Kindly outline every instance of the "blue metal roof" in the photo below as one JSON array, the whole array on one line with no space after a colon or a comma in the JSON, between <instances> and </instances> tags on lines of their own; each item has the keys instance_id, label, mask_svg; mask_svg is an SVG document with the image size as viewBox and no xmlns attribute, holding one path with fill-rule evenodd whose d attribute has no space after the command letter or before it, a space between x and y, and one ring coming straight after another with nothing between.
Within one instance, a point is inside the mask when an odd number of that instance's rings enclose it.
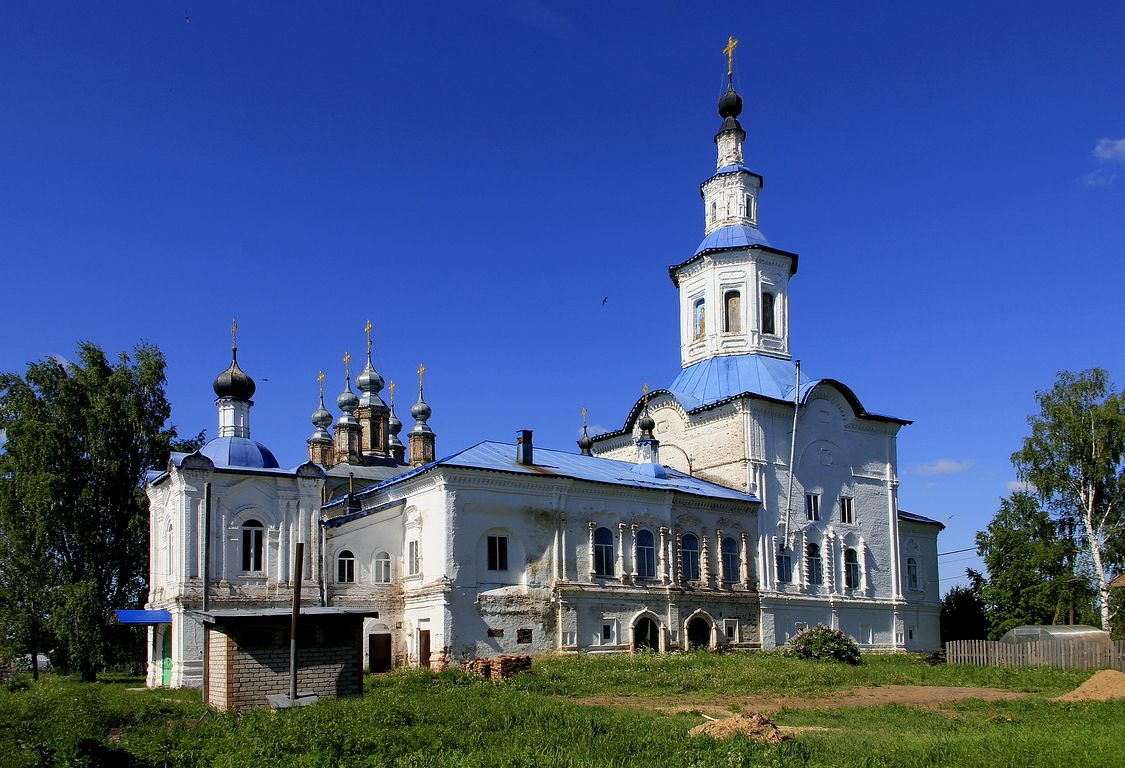
<instances>
[{"instance_id":1,"label":"blue metal roof","mask_svg":"<svg viewBox=\"0 0 1125 768\"><path fill-rule=\"evenodd\" d=\"M211 440L199 451L214 463L216 468L235 467L260 468L268 469L279 468L279 463L270 450L261 444L248 438L236 437L222 437Z\"/></svg>"},{"instance_id":2,"label":"blue metal roof","mask_svg":"<svg viewBox=\"0 0 1125 768\"><path fill-rule=\"evenodd\" d=\"M743 248L756 245L769 247L770 245L763 233L756 227L748 225L730 225L719 228L705 237L693 254L697 256L707 251Z\"/></svg>"},{"instance_id":3,"label":"blue metal roof","mask_svg":"<svg viewBox=\"0 0 1125 768\"><path fill-rule=\"evenodd\" d=\"M756 497L724 486L698 479L669 468L664 468L665 477L659 477L657 472L641 473L635 471L636 463L589 456L535 447L533 466L517 463L515 446L511 444L485 441L454 455L444 458L360 491L357 497L373 493L439 467L453 467L506 472L525 475L569 478L605 484L679 492L718 499L747 502L758 502Z\"/></svg>"},{"instance_id":4,"label":"blue metal roof","mask_svg":"<svg viewBox=\"0 0 1125 768\"><path fill-rule=\"evenodd\" d=\"M742 172L750 173L754 175L759 175L744 165L739 164L737 165L729 165L719 168L714 175L716 176L729 173Z\"/></svg>"},{"instance_id":5,"label":"blue metal roof","mask_svg":"<svg viewBox=\"0 0 1125 768\"><path fill-rule=\"evenodd\" d=\"M746 393L754 394L773 399L792 401L796 375L795 362L758 354L743 354L709 358L683 369L667 389L687 411L694 410ZM801 395L802 401L819 380L802 377Z\"/></svg>"},{"instance_id":6,"label":"blue metal roof","mask_svg":"<svg viewBox=\"0 0 1125 768\"><path fill-rule=\"evenodd\" d=\"M172 623L172 617L170 611L166 610L116 610L115 612L119 623L129 625L143 625L166 624Z\"/></svg>"}]
</instances>

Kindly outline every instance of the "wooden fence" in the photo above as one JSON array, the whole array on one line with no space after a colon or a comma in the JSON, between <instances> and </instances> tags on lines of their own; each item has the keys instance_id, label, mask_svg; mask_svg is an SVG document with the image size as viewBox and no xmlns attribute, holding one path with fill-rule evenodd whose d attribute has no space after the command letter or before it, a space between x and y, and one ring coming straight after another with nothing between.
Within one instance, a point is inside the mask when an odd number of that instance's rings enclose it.
<instances>
[{"instance_id":1,"label":"wooden fence","mask_svg":"<svg viewBox=\"0 0 1125 768\"><path fill-rule=\"evenodd\" d=\"M1090 670L1107 668L1125 671L1125 642L1044 640L1020 644L979 640L950 641L945 647L947 663L1005 667L1028 666L1049 666L1061 668Z\"/></svg>"}]
</instances>

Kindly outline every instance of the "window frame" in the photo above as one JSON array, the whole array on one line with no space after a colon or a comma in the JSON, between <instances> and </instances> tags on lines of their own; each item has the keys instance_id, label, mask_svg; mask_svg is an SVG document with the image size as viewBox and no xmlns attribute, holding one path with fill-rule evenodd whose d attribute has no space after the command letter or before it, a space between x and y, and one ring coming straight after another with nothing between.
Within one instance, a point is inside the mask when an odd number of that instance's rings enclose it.
<instances>
[{"instance_id":1,"label":"window frame","mask_svg":"<svg viewBox=\"0 0 1125 768\"><path fill-rule=\"evenodd\" d=\"M508 572L508 536L501 534L487 534L486 555L486 567L488 571L495 572Z\"/></svg>"},{"instance_id":2,"label":"window frame","mask_svg":"<svg viewBox=\"0 0 1125 768\"><path fill-rule=\"evenodd\" d=\"M350 549L344 549L337 556L337 583L347 584L356 582L356 560L355 556Z\"/></svg>"},{"instance_id":3,"label":"window frame","mask_svg":"<svg viewBox=\"0 0 1125 768\"><path fill-rule=\"evenodd\" d=\"M848 496L842 496L839 498L840 508L840 523L845 524L855 525L854 497Z\"/></svg>"},{"instance_id":4,"label":"window frame","mask_svg":"<svg viewBox=\"0 0 1125 768\"><path fill-rule=\"evenodd\" d=\"M264 540L265 526L256 519L248 519L242 523L241 529L242 533L242 573L257 574L264 570Z\"/></svg>"},{"instance_id":5,"label":"window frame","mask_svg":"<svg viewBox=\"0 0 1125 768\"><path fill-rule=\"evenodd\" d=\"M820 546L813 542L808 542L805 549L806 565L809 586L822 586L824 582L823 558Z\"/></svg>"},{"instance_id":6,"label":"window frame","mask_svg":"<svg viewBox=\"0 0 1125 768\"><path fill-rule=\"evenodd\" d=\"M921 591L918 566L918 562L916 558L912 556L907 558L906 565L908 589L912 591Z\"/></svg>"},{"instance_id":7,"label":"window frame","mask_svg":"<svg viewBox=\"0 0 1125 768\"><path fill-rule=\"evenodd\" d=\"M681 573L684 581L697 581L701 580L700 559L700 539L696 534L688 532L681 535ZM688 538L695 542L693 547L688 546Z\"/></svg>"},{"instance_id":8,"label":"window frame","mask_svg":"<svg viewBox=\"0 0 1125 768\"><path fill-rule=\"evenodd\" d=\"M407 566L408 576L415 576L420 575L420 562L421 558L420 551L420 543L418 539L412 539L407 542Z\"/></svg>"},{"instance_id":9,"label":"window frame","mask_svg":"<svg viewBox=\"0 0 1125 768\"><path fill-rule=\"evenodd\" d=\"M793 564L791 552L786 548L779 548L777 555L777 583L793 584Z\"/></svg>"},{"instance_id":10,"label":"window frame","mask_svg":"<svg viewBox=\"0 0 1125 768\"><path fill-rule=\"evenodd\" d=\"M742 313L741 290L732 288L723 291L723 333L736 334L742 333ZM731 304L732 298L736 304L732 314Z\"/></svg>"},{"instance_id":11,"label":"window frame","mask_svg":"<svg viewBox=\"0 0 1125 768\"><path fill-rule=\"evenodd\" d=\"M596 576L606 578L614 578L616 574L616 559L614 553L614 542L613 533L608 527L602 526L595 529L593 536L594 571Z\"/></svg>"},{"instance_id":12,"label":"window frame","mask_svg":"<svg viewBox=\"0 0 1125 768\"><path fill-rule=\"evenodd\" d=\"M845 580L845 587L848 589L857 589L861 587L861 575L858 551L854 548L849 548L845 549L843 558L844 562Z\"/></svg>"},{"instance_id":13,"label":"window frame","mask_svg":"<svg viewBox=\"0 0 1125 768\"><path fill-rule=\"evenodd\" d=\"M392 577L391 558L389 553L385 551L380 551L375 556L372 578L374 584L387 584L391 583Z\"/></svg>"},{"instance_id":14,"label":"window frame","mask_svg":"<svg viewBox=\"0 0 1125 768\"><path fill-rule=\"evenodd\" d=\"M700 297L692 300L691 329L693 342L703 341L706 336L706 301L705 297Z\"/></svg>"},{"instance_id":15,"label":"window frame","mask_svg":"<svg viewBox=\"0 0 1125 768\"><path fill-rule=\"evenodd\" d=\"M806 502L805 507L807 522L820 522L820 493L811 493L807 492L805 495Z\"/></svg>"},{"instance_id":16,"label":"window frame","mask_svg":"<svg viewBox=\"0 0 1125 768\"><path fill-rule=\"evenodd\" d=\"M776 296L771 292L763 290L761 293L761 305L760 309L761 323L761 334L773 336L777 335L776 310Z\"/></svg>"},{"instance_id":17,"label":"window frame","mask_svg":"<svg viewBox=\"0 0 1125 768\"><path fill-rule=\"evenodd\" d=\"M720 544L721 580L724 584L732 584L739 581L740 575L741 559L737 540L732 537L724 537ZM731 546L728 550L728 541Z\"/></svg>"},{"instance_id":18,"label":"window frame","mask_svg":"<svg viewBox=\"0 0 1125 768\"><path fill-rule=\"evenodd\" d=\"M637 533L636 545L637 557L636 567L638 578L647 579L656 578L656 539L654 533L648 529L639 529ZM647 536L650 544L642 544L642 537Z\"/></svg>"}]
</instances>

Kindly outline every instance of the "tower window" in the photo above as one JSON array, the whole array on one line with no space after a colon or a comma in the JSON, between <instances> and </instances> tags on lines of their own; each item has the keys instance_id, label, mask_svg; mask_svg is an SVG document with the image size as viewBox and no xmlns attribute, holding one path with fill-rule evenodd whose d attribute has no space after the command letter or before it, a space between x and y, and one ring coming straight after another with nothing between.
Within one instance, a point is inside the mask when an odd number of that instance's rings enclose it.
<instances>
[{"instance_id":1,"label":"tower window","mask_svg":"<svg viewBox=\"0 0 1125 768\"><path fill-rule=\"evenodd\" d=\"M741 301L740 292L736 290L731 290L724 293L724 331L730 333L740 333L742 329L741 326Z\"/></svg>"},{"instance_id":2,"label":"tower window","mask_svg":"<svg viewBox=\"0 0 1125 768\"><path fill-rule=\"evenodd\" d=\"M855 523L853 500L851 497L846 497L842 496L840 499L840 518L842 523L851 524Z\"/></svg>"},{"instance_id":3,"label":"tower window","mask_svg":"<svg viewBox=\"0 0 1125 768\"><path fill-rule=\"evenodd\" d=\"M242 570L246 572L258 572L262 571L263 539L263 526L258 520L247 520L242 527Z\"/></svg>"},{"instance_id":4,"label":"tower window","mask_svg":"<svg viewBox=\"0 0 1125 768\"><path fill-rule=\"evenodd\" d=\"M710 208L710 219L713 224L717 219L717 203L712 200Z\"/></svg>"},{"instance_id":5,"label":"tower window","mask_svg":"<svg viewBox=\"0 0 1125 768\"><path fill-rule=\"evenodd\" d=\"M693 328L693 339L698 341L703 339L705 334L705 300L701 298L695 301L693 305L693 316L692 320Z\"/></svg>"},{"instance_id":6,"label":"tower window","mask_svg":"<svg viewBox=\"0 0 1125 768\"><path fill-rule=\"evenodd\" d=\"M920 590L920 586L917 560L911 557L907 559L907 570L908 588L915 591Z\"/></svg>"},{"instance_id":7,"label":"tower window","mask_svg":"<svg viewBox=\"0 0 1125 768\"><path fill-rule=\"evenodd\" d=\"M750 195L745 195L745 215L753 222L756 218L756 213L754 209L754 198Z\"/></svg>"},{"instance_id":8,"label":"tower window","mask_svg":"<svg viewBox=\"0 0 1125 768\"><path fill-rule=\"evenodd\" d=\"M764 334L773 335L776 333L775 324L775 298L773 294L768 292L763 292L761 296L761 332Z\"/></svg>"},{"instance_id":9,"label":"tower window","mask_svg":"<svg viewBox=\"0 0 1125 768\"><path fill-rule=\"evenodd\" d=\"M844 554L845 578L845 586L850 589L854 589L858 587L860 582L860 573L858 557L856 550L851 548L847 548Z\"/></svg>"},{"instance_id":10,"label":"tower window","mask_svg":"<svg viewBox=\"0 0 1125 768\"><path fill-rule=\"evenodd\" d=\"M808 521L820 521L820 513L819 509L820 495L810 493L806 495L806 516Z\"/></svg>"}]
</instances>

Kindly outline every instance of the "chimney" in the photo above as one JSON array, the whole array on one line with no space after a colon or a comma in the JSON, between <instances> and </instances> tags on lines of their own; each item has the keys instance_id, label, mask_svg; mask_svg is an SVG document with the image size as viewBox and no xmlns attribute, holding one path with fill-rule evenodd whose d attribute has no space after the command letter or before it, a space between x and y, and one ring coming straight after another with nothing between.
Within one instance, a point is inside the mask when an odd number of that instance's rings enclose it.
<instances>
[{"instance_id":1,"label":"chimney","mask_svg":"<svg viewBox=\"0 0 1125 768\"><path fill-rule=\"evenodd\" d=\"M517 432L516 453L516 460L518 464L527 465L534 465L533 454L532 430L521 430Z\"/></svg>"}]
</instances>

